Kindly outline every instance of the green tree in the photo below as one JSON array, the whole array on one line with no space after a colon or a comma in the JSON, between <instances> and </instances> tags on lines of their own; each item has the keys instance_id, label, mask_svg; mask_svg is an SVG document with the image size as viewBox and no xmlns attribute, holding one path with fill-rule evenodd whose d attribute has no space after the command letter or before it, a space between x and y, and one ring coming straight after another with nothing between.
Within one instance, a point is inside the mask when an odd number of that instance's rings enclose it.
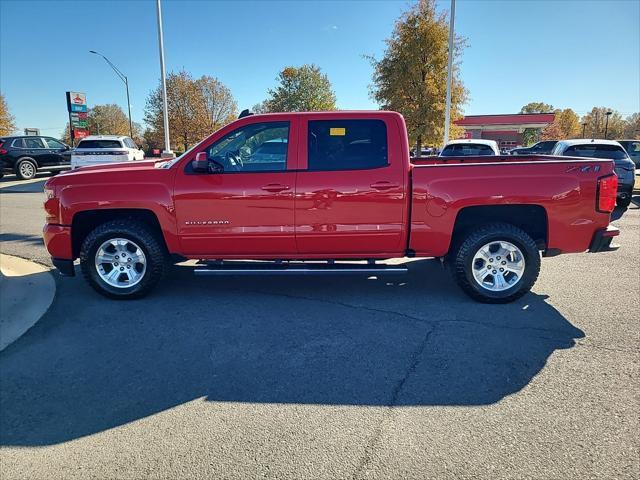
<instances>
[{"instance_id":1,"label":"green tree","mask_svg":"<svg viewBox=\"0 0 640 480\"><path fill-rule=\"evenodd\" d=\"M312 64L299 67L287 66L277 76L278 85L274 88L269 90L269 98L253 108L268 112L322 111L336 110L336 98L327 75L322 73L318 66Z\"/></svg>"},{"instance_id":2,"label":"green tree","mask_svg":"<svg viewBox=\"0 0 640 480\"><path fill-rule=\"evenodd\" d=\"M532 102L525 105L521 108L520 113L524 114L537 113L553 113L555 109L554 109L553 105L548 104L541 102Z\"/></svg>"},{"instance_id":3,"label":"green tree","mask_svg":"<svg viewBox=\"0 0 640 480\"><path fill-rule=\"evenodd\" d=\"M14 118L9 111L7 103L3 94L0 94L0 135L8 135L13 133L16 128Z\"/></svg>"},{"instance_id":4,"label":"green tree","mask_svg":"<svg viewBox=\"0 0 640 480\"><path fill-rule=\"evenodd\" d=\"M368 57L374 69L370 96L384 109L397 111L404 115L411 143L416 142L419 149L423 144L440 145L444 134L448 61L448 45L449 25L446 13L437 14L435 0L420 0L397 20L390 38L386 39L386 48L382 58ZM452 84L450 137L455 138L462 130L452 122L462 116L461 109L467 97L467 92L459 76L459 57L465 45L463 38L456 38L453 54L454 59Z\"/></svg>"},{"instance_id":5,"label":"green tree","mask_svg":"<svg viewBox=\"0 0 640 480\"><path fill-rule=\"evenodd\" d=\"M523 137L523 145L528 146L533 144L539 141L541 136L541 129L537 128L525 128L522 135Z\"/></svg>"}]
</instances>

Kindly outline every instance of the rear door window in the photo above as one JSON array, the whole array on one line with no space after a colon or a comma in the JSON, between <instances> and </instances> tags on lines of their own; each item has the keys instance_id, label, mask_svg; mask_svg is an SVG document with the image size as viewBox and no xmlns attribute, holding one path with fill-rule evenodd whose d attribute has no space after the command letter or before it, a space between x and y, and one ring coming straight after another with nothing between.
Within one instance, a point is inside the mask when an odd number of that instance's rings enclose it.
<instances>
[{"instance_id":1,"label":"rear door window","mask_svg":"<svg viewBox=\"0 0 640 480\"><path fill-rule=\"evenodd\" d=\"M100 140L82 140L78 145L77 149L113 149L122 148L122 143L118 140L114 140L102 139Z\"/></svg>"},{"instance_id":2,"label":"rear door window","mask_svg":"<svg viewBox=\"0 0 640 480\"><path fill-rule=\"evenodd\" d=\"M41 138L25 138L23 139L25 146L25 148L34 149L41 149L46 148Z\"/></svg>"},{"instance_id":3,"label":"rear door window","mask_svg":"<svg viewBox=\"0 0 640 480\"><path fill-rule=\"evenodd\" d=\"M382 120L321 120L321 121L308 121L308 170L322 171L327 170L351 170L380 168L388 165L387 125Z\"/></svg>"}]
</instances>

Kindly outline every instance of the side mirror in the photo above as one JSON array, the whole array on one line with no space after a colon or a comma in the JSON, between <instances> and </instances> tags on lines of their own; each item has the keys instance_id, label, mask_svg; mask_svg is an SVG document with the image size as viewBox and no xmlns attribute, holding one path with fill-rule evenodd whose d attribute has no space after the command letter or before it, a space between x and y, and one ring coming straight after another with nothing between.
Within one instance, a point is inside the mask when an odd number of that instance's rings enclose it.
<instances>
[{"instance_id":1,"label":"side mirror","mask_svg":"<svg viewBox=\"0 0 640 480\"><path fill-rule=\"evenodd\" d=\"M198 152L195 158L192 162L192 168L194 172L201 173L208 173L208 165L209 163L206 152Z\"/></svg>"}]
</instances>

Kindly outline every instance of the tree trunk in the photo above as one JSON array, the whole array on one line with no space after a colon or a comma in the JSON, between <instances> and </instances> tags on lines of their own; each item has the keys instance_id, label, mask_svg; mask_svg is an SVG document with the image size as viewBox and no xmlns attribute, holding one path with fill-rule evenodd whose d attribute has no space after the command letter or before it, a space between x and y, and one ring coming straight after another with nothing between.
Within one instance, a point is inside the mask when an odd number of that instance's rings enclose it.
<instances>
[{"instance_id":1,"label":"tree trunk","mask_svg":"<svg viewBox=\"0 0 640 480\"><path fill-rule=\"evenodd\" d=\"M416 152L415 157L418 158L422 156L421 152L422 146L422 136L420 135L417 136L416 148Z\"/></svg>"}]
</instances>

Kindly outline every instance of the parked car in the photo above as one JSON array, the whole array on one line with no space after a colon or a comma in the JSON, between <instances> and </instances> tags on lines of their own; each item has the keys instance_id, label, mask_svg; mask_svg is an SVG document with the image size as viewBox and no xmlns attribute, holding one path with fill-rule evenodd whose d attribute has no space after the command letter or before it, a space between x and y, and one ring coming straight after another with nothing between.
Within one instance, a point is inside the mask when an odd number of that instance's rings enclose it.
<instances>
[{"instance_id":1,"label":"parked car","mask_svg":"<svg viewBox=\"0 0 640 480\"><path fill-rule=\"evenodd\" d=\"M617 197L616 204L622 207L628 207L631 201L633 188L635 180L634 174L635 170L635 166L622 146L617 141L594 139L576 139L560 141L554 149L553 155L564 156L582 157L613 160L615 164L615 172L618 178Z\"/></svg>"},{"instance_id":2,"label":"parked car","mask_svg":"<svg viewBox=\"0 0 640 480\"><path fill-rule=\"evenodd\" d=\"M131 138L125 136L105 135L98 135L94 136L88 136L82 139L72 153L71 160L71 166L73 170L80 167L139 160L144 160L144 153L135 143Z\"/></svg>"},{"instance_id":3,"label":"parked car","mask_svg":"<svg viewBox=\"0 0 640 480\"><path fill-rule=\"evenodd\" d=\"M46 185L44 240L54 265L65 275L75 275L73 260L80 257L80 267L89 284L103 295L115 298L135 298L147 294L166 272L169 261L202 260L194 268L199 275L393 275L407 273L407 265L376 265L377 260L404 257L437 257L446 259L459 286L471 297L482 302L502 303L514 300L530 290L540 271L541 255L616 249L610 242L620 232L609 224L618 182L611 160L597 159L557 158L552 163L536 157L505 158L493 156L409 159L408 139L403 116L393 112L297 112L246 116L222 128L176 159L89 167L50 179ZM272 142L288 145L285 151L270 153L266 162L261 147ZM233 262L234 259L272 260L268 262ZM355 259L369 262L335 263Z\"/></svg>"},{"instance_id":4,"label":"parked car","mask_svg":"<svg viewBox=\"0 0 640 480\"><path fill-rule=\"evenodd\" d=\"M500 151L497 142L492 140L476 139L462 139L458 140L452 140L447 143L439 154L440 157L482 156L489 156L500 155Z\"/></svg>"},{"instance_id":5,"label":"parked car","mask_svg":"<svg viewBox=\"0 0 640 480\"><path fill-rule=\"evenodd\" d=\"M620 143L634 163L636 169L640 169L640 140L619 140L618 142Z\"/></svg>"},{"instance_id":6,"label":"parked car","mask_svg":"<svg viewBox=\"0 0 640 480\"><path fill-rule=\"evenodd\" d=\"M520 155L543 154L551 154L558 141L554 140L547 141L541 141L534 144L529 147L523 147L511 149L509 153L512 155Z\"/></svg>"},{"instance_id":7,"label":"parked car","mask_svg":"<svg viewBox=\"0 0 640 480\"><path fill-rule=\"evenodd\" d=\"M421 151L420 155L416 155L416 148L414 147L410 152L410 154L411 158L420 157L424 157L433 156L438 154L438 149L435 147L421 147Z\"/></svg>"},{"instance_id":8,"label":"parked car","mask_svg":"<svg viewBox=\"0 0 640 480\"><path fill-rule=\"evenodd\" d=\"M0 138L0 178L6 173L15 173L19 179L25 180L34 178L38 171L57 172L70 169L70 147L58 140L50 137L38 136L6 136Z\"/></svg>"}]
</instances>

